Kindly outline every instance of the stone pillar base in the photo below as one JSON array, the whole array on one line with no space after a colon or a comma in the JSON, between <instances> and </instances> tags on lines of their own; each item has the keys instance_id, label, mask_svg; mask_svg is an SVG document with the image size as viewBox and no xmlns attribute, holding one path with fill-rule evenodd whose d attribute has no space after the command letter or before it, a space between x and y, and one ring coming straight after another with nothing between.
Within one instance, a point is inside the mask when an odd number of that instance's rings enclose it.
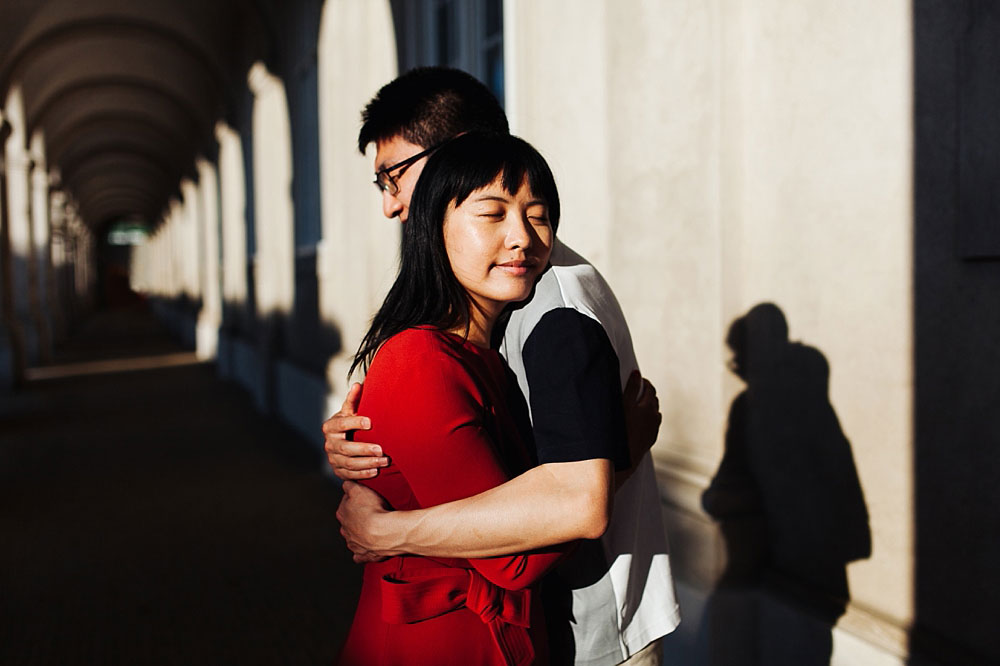
<instances>
[{"instance_id":1,"label":"stone pillar base","mask_svg":"<svg viewBox=\"0 0 1000 666\"><path fill-rule=\"evenodd\" d=\"M199 360L211 360L216 358L219 344L219 338L218 323L206 317L199 317L196 325L195 336L195 343L196 355Z\"/></svg>"}]
</instances>

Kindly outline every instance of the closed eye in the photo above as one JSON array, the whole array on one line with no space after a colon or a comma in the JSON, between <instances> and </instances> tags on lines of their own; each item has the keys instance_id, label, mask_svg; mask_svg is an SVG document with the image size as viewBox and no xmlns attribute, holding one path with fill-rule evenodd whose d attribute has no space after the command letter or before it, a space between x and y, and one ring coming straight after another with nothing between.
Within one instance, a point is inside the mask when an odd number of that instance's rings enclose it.
<instances>
[{"instance_id":1,"label":"closed eye","mask_svg":"<svg viewBox=\"0 0 1000 666\"><path fill-rule=\"evenodd\" d=\"M532 205L526 212L528 219L534 224L548 224L549 220L547 207L540 205Z\"/></svg>"}]
</instances>

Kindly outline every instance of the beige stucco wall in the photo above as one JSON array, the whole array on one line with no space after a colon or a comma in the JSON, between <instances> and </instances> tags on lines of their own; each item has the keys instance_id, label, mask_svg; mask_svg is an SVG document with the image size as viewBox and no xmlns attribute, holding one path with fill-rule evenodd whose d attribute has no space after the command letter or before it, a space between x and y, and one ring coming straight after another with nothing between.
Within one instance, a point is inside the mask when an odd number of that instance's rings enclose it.
<instances>
[{"instance_id":1,"label":"beige stucco wall","mask_svg":"<svg viewBox=\"0 0 1000 666\"><path fill-rule=\"evenodd\" d=\"M215 359L218 345L218 330L222 315L220 255L219 243L221 222L219 212L219 183L216 165L204 158L200 158L195 162L199 177L196 206L199 223L199 253L201 296L201 308L198 314L196 337L196 349L199 359Z\"/></svg>"},{"instance_id":2,"label":"beige stucco wall","mask_svg":"<svg viewBox=\"0 0 1000 666\"><path fill-rule=\"evenodd\" d=\"M360 127L360 111L378 89L397 75L395 35L388 3L359 0L328 0L324 7L318 50L322 226L322 238L318 250L318 263L321 317L341 334L342 350L329 361L327 377L331 387L330 414L340 406L347 384L346 373L371 317L382 301L395 273L400 233L399 224L382 217L379 197L372 183L374 150L363 156L357 151L357 134Z\"/></svg>"},{"instance_id":3,"label":"beige stucco wall","mask_svg":"<svg viewBox=\"0 0 1000 666\"><path fill-rule=\"evenodd\" d=\"M13 314L27 339L29 351L34 347L37 355L37 327L33 319L30 267L33 255L31 213L30 180L30 163L23 95L19 85L13 85L8 92L4 104L4 115L12 130L6 140L4 155L7 193L7 218L3 221L7 228L11 257L14 261L10 273Z\"/></svg>"},{"instance_id":4,"label":"beige stucco wall","mask_svg":"<svg viewBox=\"0 0 1000 666\"><path fill-rule=\"evenodd\" d=\"M252 122L254 199L256 247L254 268L257 312L267 316L277 313L288 315L292 310L294 295L294 212L291 196L292 162L291 134L287 100L284 83L259 62L253 65L247 77L248 86L254 95Z\"/></svg>"},{"instance_id":5,"label":"beige stucco wall","mask_svg":"<svg viewBox=\"0 0 1000 666\"><path fill-rule=\"evenodd\" d=\"M202 284L201 277L204 267L200 264L202 239L200 231L199 207L198 202L199 193L197 184L191 178L183 178L180 187L182 198L179 209L178 232L182 238L183 248L179 254L178 260L182 266L183 278L183 292L194 301L200 300L202 296Z\"/></svg>"},{"instance_id":6,"label":"beige stucco wall","mask_svg":"<svg viewBox=\"0 0 1000 666\"><path fill-rule=\"evenodd\" d=\"M246 253L246 192L243 154L239 136L231 127L221 122L216 125L216 136L219 146L218 171L222 233L222 301L230 303L244 303L247 296Z\"/></svg>"},{"instance_id":7,"label":"beige stucco wall","mask_svg":"<svg viewBox=\"0 0 1000 666\"><path fill-rule=\"evenodd\" d=\"M831 367L830 398L853 449L872 521L873 557L849 567L853 601L905 627L912 614L912 252L910 8L903 0L877 4L823 0L807 3L701 1L581 0L570 13L555 3L505 2L508 104L514 131L536 144L551 161L563 199L562 237L597 264L615 289L629 319L641 366L658 388L665 419L655 450L666 500L698 524L698 497L719 463L728 405L743 385L726 372L724 339L729 323L759 301L772 301L784 309L793 338L817 347ZM712 529L703 514L700 529Z\"/></svg>"}]
</instances>

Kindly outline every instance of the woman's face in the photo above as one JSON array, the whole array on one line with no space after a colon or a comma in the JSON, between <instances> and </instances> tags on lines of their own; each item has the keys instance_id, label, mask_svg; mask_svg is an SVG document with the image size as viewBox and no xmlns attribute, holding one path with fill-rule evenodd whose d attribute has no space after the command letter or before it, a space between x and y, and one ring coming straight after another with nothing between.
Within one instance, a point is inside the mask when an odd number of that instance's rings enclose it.
<instances>
[{"instance_id":1,"label":"woman's face","mask_svg":"<svg viewBox=\"0 0 1000 666\"><path fill-rule=\"evenodd\" d=\"M498 177L494 182L472 193L457 207L453 201L446 211L443 228L444 244L454 274L479 308L489 315L498 315L506 304L523 300L529 297L536 279L546 267L554 238L546 204L532 193L526 180L513 196L504 189Z\"/></svg>"}]
</instances>

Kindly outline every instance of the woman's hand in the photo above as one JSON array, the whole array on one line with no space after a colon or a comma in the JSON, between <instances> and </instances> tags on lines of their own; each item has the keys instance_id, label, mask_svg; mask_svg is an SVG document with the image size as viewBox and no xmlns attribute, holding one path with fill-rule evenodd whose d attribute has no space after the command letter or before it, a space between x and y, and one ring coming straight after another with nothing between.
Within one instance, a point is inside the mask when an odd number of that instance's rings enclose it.
<instances>
[{"instance_id":1,"label":"woman's hand","mask_svg":"<svg viewBox=\"0 0 1000 666\"><path fill-rule=\"evenodd\" d=\"M649 380L643 378L638 370L634 370L630 375L623 394L624 413L630 460L630 468L617 472L615 476L616 490L629 477L641 459L656 441L663 415L659 412L659 402L655 388Z\"/></svg>"},{"instance_id":2,"label":"woman's hand","mask_svg":"<svg viewBox=\"0 0 1000 666\"><path fill-rule=\"evenodd\" d=\"M343 485L344 494L335 516L341 524L340 532L352 553L355 563L364 563L378 561L397 553L380 551L376 527L380 518L390 513L383 499L379 494L364 486L346 480Z\"/></svg>"},{"instance_id":3,"label":"woman's hand","mask_svg":"<svg viewBox=\"0 0 1000 666\"><path fill-rule=\"evenodd\" d=\"M340 410L322 424L322 429L325 439L324 447L331 467L337 477L343 480L365 479L375 477L379 469L389 464L388 458L384 457L380 446L376 444L348 441L347 433L357 430L368 430L371 426L369 419L356 413L361 393L361 384L355 383L351 387Z\"/></svg>"}]
</instances>

